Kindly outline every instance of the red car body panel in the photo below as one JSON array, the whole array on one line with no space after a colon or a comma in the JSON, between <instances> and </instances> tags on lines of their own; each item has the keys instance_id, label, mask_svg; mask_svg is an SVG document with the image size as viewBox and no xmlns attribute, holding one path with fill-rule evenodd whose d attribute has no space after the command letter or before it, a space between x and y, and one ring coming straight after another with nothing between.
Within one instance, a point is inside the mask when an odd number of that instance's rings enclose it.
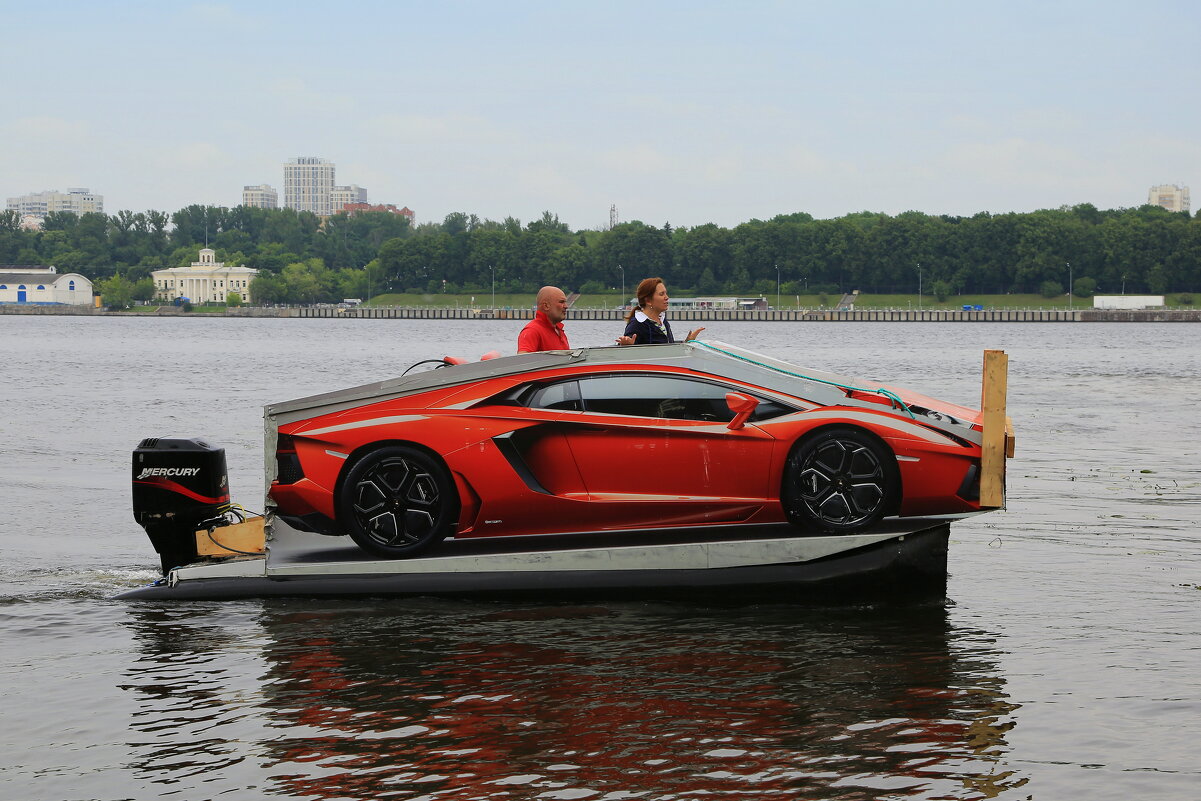
<instances>
[{"instance_id":1,"label":"red car body panel","mask_svg":"<svg viewBox=\"0 0 1201 801\"><path fill-rule=\"evenodd\" d=\"M474 380L405 392L406 383L397 381L393 397L356 403L334 399L327 404L346 407L279 423L275 435L294 451L302 476L273 480L269 494L278 512L293 517L320 515L337 527L340 483L357 458L384 444L406 444L428 452L444 464L455 484L459 506L455 537L510 536L784 522L787 518L780 498L789 455L814 432L833 427L863 431L895 454L900 483L896 512L903 516L975 513L981 508L964 489L980 461L978 411L858 379L855 387L820 378L790 386L777 368L759 385L755 371L734 361L725 375L723 361L704 369L676 364L695 354L675 345L584 351L586 361L526 371L505 364L522 356L492 360L496 373ZM724 420L688 419L538 407L515 399L515 392L567 379L672 377L710 384L780 406L783 412L732 430ZM439 370L449 383L466 365ZM638 352L666 354L664 358L639 360ZM905 400L906 409L878 389ZM599 354L600 350L629 351L621 354Z\"/></svg>"}]
</instances>

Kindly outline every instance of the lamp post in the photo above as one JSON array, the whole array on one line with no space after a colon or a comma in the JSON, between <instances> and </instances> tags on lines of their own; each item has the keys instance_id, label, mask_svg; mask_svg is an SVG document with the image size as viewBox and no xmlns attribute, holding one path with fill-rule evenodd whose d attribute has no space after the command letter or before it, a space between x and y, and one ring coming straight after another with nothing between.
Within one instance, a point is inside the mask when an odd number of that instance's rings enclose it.
<instances>
[{"instance_id":1,"label":"lamp post","mask_svg":"<svg viewBox=\"0 0 1201 801\"><path fill-rule=\"evenodd\" d=\"M922 270L920 264L921 263L917 263L917 269L919 273L919 313L922 308Z\"/></svg>"},{"instance_id":2,"label":"lamp post","mask_svg":"<svg viewBox=\"0 0 1201 801\"><path fill-rule=\"evenodd\" d=\"M624 310L627 304L625 296L625 289L624 268L619 263L617 266L621 274L621 287L620 308Z\"/></svg>"},{"instance_id":3,"label":"lamp post","mask_svg":"<svg viewBox=\"0 0 1201 801\"><path fill-rule=\"evenodd\" d=\"M780 307L780 269L778 263L774 265L777 273L777 311Z\"/></svg>"},{"instance_id":4,"label":"lamp post","mask_svg":"<svg viewBox=\"0 0 1201 801\"><path fill-rule=\"evenodd\" d=\"M494 312L496 308L495 293L495 271L494 266L490 264L489 268L491 272L492 280L492 308Z\"/></svg>"},{"instance_id":5,"label":"lamp post","mask_svg":"<svg viewBox=\"0 0 1201 801\"><path fill-rule=\"evenodd\" d=\"M1070 262L1067 262L1067 266L1069 270L1069 311L1071 311L1073 306L1073 291L1072 268Z\"/></svg>"}]
</instances>

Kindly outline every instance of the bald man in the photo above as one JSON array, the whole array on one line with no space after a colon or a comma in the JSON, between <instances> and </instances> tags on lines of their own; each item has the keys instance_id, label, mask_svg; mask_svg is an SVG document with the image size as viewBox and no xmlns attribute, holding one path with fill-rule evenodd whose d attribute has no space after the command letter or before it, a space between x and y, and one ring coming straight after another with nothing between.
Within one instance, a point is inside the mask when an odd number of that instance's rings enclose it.
<instances>
[{"instance_id":1,"label":"bald man","mask_svg":"<svg viewBox=\"0 0 1201 801\"><path fill-rule=\"evenodd\" d=\"M518 338L518 353L552 350L564 350L570 348L563 324L568 308L565 293L557 287L545 286L539 290L536 300L536 310L535 317L522 330Z\"/></svg>"}]
</instances>

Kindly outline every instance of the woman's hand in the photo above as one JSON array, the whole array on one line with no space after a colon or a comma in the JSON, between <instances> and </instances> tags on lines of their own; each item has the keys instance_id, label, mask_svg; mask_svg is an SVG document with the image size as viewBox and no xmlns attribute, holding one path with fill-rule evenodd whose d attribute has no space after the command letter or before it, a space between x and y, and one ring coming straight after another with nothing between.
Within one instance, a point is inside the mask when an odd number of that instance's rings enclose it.
<instances>
[{"instance_id":1,"label":"woman's hand","mask_svg":"<svg viewBox=\"0 0 1201 801\"><path fill-rule=\"evenodd\" d=\"M700 328L693 330L689 332L685 339L686 342L693 340L697 338L701 332L705 330L705 327L700 327Z\"/></svg>"},{"instance_id":2,"label":"woman's hand","mask_svg":"<svg viewBox=\"0 0 1201 801\"><path fill-rule=\"evenodd\" d=\"M636 341L636 335L625 335L618 337L615 341L618 346L633 345Z\"/></svg>"}]
</instances>

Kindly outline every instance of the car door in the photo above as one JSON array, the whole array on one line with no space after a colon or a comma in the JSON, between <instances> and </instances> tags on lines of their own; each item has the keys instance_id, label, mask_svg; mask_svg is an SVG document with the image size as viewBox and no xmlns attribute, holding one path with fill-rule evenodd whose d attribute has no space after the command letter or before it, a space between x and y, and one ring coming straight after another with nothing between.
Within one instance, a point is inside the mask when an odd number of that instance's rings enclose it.
<instances>
[{"instance_id":1,"label":"car door","mask_svg":"<svg viewBox=\"0 0 1201 801\"><path fill-rule=\"evenodd\" d=\"M736 388L711 381L649 373L630 373L582 378L577 382L581 409L562 429L597 521L603 521L606 527L647 527L738 522L754 515L770 495L769 474L776 440L752 424L733 431L726 424L733 418L724 396Z\"/></svg>"}]
</instances>

